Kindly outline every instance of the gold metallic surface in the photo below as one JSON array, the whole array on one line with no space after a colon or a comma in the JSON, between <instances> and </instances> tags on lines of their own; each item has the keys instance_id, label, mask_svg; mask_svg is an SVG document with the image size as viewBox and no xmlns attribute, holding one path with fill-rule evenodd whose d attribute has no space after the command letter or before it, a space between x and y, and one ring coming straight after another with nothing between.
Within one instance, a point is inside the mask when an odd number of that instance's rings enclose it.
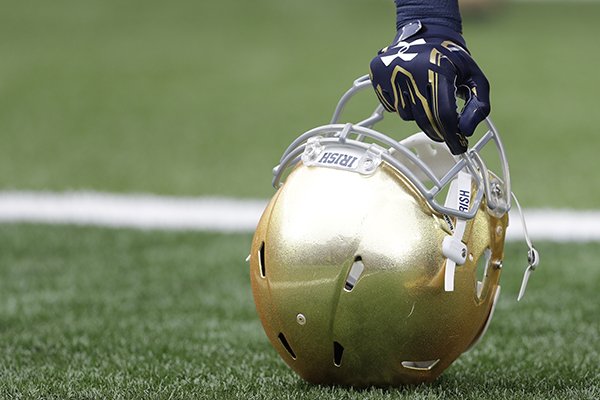
<instances>
[{"instance_id":1,"label":"gold metallic surface","mask_svg":"<svg viewBox=\"0 0 600 400\"><path fill-rule=\"evenodd\" d=\"M395 385L432 381L478 338L490 313L501 269L488 267L480 296L477 295L477 265L487 248L491 251L490 266L502 261L504 237L508 220L506 215L500 219L492 217L482 208L467 225L463 241L467 244L469 253L466 264L456 268L454 292L444 292L445 259L442 254L442 239L452 233L442 215L436 214L402 175L384 163L372 176L366 176L347 171L301 165L292 172L266 208L253 239L250 264L252 287L257 310L268 338L287 364L306 380L313 383L361 386L374 385ZM358 258L363 261L364 270L350 291L345 285L349 271Z\"/></svg>"}]
</instances>

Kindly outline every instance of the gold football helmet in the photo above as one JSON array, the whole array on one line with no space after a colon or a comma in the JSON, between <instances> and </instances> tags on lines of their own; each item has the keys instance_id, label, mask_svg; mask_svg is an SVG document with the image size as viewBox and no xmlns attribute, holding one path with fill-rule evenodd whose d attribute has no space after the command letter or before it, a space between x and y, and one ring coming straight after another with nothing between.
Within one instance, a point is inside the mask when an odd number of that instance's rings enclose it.
<instances>
[{"instance_id":1,"label":"gold football helmet","mask_svg":"<svg viewBox=\"0 0 600 400\"><path fill-rule=\"evenodd\" d=\"M468 152L454 157L443 144L434 142L421 132L398 142L371 128L384 117L381 106L368 118L356 124L337 124L340 114L347 101L358 91L371 85L367 77L362 77L340 100L331 123L306 132L291 144L274 170L274 184L278 189L261 218L253 239L250 262L252 288L257 311L269 340L287 364L307 381L322 384L339 384L356 386L405 384L433 381L458 357L481 338L490 322L500 291L499 283L511 195L508 166L500 138L491 121L487 120L488 130ZM481 155L482 148L494 143L500 166L499 174L489 170ZM530 263L530 269L536 268L537 258ZM538 255L531 247L532 258Z\"/></svg>"}]
</instances>

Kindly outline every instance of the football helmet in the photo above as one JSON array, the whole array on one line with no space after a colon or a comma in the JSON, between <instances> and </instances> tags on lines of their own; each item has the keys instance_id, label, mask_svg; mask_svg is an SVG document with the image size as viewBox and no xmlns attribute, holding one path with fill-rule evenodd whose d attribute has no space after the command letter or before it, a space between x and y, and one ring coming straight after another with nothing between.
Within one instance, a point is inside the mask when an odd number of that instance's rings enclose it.
<instances>
[{"instance_id":1,"label":"football helmet","mask_svg":"<svg viewBox=\"0 0 600 400\"><path fill-rule=\"evenodd\" d=\"M499 283L511 195L508 165L499 134L488 118L487 131L471 149L459 156L452 155L444 144L431 141L424 133L417 133L399 142L372 128L384 117L381 105L369 118L357 123L338 124L338 120L345 105L355 93L370 86L369 77L358 78L340 101L330 124L318 127L303 134L290 145L274 170L274 185L278 189L263 213L253 239L250 257L250 275L256 308L269 340L286 363L303 378L311 383L352 385L357 387L398 385L433 381L456 359L480 339L489 325L500 291ZM499 158L500 171L492 172L482 158L482 149L491 144Z\"/></svg>"}]
</instances>

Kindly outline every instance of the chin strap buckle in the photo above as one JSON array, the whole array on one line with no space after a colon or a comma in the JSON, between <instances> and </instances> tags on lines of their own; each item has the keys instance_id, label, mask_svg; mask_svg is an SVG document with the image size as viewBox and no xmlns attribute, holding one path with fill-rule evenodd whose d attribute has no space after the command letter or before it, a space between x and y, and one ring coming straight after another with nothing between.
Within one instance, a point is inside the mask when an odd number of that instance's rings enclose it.
<instances>
[{"instance_id":1,"label":"chin strap buckle","mask_svg":"<svg viewBox=\"0 0 600 400\"><path fill-rule=\"evenodd\" d=\"M539 264L539 253L536 249L532 247L528 252L528 262L529 266L533 271Z\"/></svg>"},{"instance_id":2,"label":"chin strap buckle","mask_svg":"<svg viewBox=\"0 0 600 400\"><path fill-rule=\"evenodd\" d=\"M524 296L531 273L536 269L539 264L540 256L538 251L534 248L529 236L525 220L522 209L518 200L514 193L511 193L517 207L518 213L519 213L526 242L529 249L527 256L528 261L528 265L525 271L518 296L516 301L520 301Z\"/></svg>"},{"instance_id":3,"label":"chin strap buckle","mask_svg":"<svg viewBox=\"0 0 600 400\"><path fill-rule=\"evenodd\" d=\"M525 293L529 278L531 274L536 268L539 264L539 253L532 245L528 252L528 266L524 273L522 282L518 296L517 301L520 301L523 297Z\"/></svg>"}]
</instances>

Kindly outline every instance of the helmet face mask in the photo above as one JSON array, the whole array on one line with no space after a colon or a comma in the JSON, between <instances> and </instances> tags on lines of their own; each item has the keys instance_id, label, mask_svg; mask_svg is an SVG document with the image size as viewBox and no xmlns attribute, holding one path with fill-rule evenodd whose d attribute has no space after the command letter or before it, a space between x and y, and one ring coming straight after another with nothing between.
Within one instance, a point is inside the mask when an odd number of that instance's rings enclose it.
<instances>
[{"instance_id":1,"label":"helmet face mask","mask_svg":"<svg viewBox=\"0 0 600 400\"><path fill-rule=\"evenodd\" d=\"M469 152L462 156L452 156L443 144L432 142L421 134L413 135L400 143L370 128L377 119L377 114L359 124L337 124L339 105L333 123L302 134L288 149L274 172L274 184L279 187L262 216L253 239L250 261L252 289L257 310L267 336L284 361L305 380L313 383L350 385L360 387L371 385L385 386L433 381L458 357L480 339L488 326L500 289L499 282L510 201L508 170L500 140L494 127L488 119L489 130ZM498 176L487 169L479 152L489 142L495 142L503 165ZM361 90L364 79L355 82L356 91ZM291 170L282 185L283 175Z\"/></svg>"}]
</instances>

